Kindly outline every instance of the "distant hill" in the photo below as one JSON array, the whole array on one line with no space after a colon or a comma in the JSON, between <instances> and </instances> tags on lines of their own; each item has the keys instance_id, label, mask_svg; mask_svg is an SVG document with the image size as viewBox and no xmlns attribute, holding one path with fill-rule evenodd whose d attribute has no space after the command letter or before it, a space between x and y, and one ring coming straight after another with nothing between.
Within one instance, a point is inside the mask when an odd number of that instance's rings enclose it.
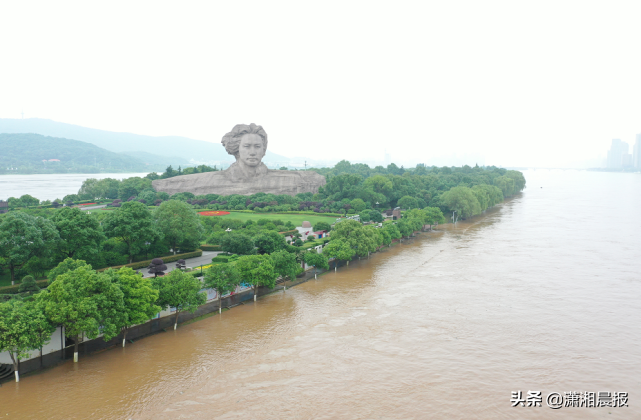
<instances>
[{"instance_id":1,"label":"distant hill","mask_svg":"<svg viewBox=\"0 0 641 420\"><path fill-rule=\"evenodd\" d=\"M0 174L15 173L89 173L112 172L143 172L162 171L166 167L161 164L147 164L141 159L123 154L108 151L89 143L69 139L43 136L38 134L5 134L0 134Z\"/></svg>"},{"instance_id":2,"label":"distant hill","mask_svg":"<svg viewBox=\"0 0 641 420\"><path fill-rule=\"evenodd\" d=\"M147 165L160 165L164 170L167 166L171 165L176 168L179 166L185 167L190 163L187 159L180 157L175 157L163 156L142 151L135 151L133 152L122 152L123 155L129 156L135 158L143 163Z\"/></svg>"},{"instance_id":3,"label":"distant hill","mask_svg":"<svg viewBox=\"0 0 641 420\"><path fill-rule=\"evenodd\" d=\"M177 136L167 136L157 137L126 133L106 131L53 121L48 119L30 118L28 119L0 119L0 133L32 133L81 141L93 144L109 151L118 153L144 151L155 155L168 157L172 163L174 158L179 158L183 161L195 160L202 163L231 162L235 159L227 153L221 143L214 143ZM267 151L264 162L286 162L290 159ZM220 133L221 138L224 133Z\"/></svg>"}]
</instances>

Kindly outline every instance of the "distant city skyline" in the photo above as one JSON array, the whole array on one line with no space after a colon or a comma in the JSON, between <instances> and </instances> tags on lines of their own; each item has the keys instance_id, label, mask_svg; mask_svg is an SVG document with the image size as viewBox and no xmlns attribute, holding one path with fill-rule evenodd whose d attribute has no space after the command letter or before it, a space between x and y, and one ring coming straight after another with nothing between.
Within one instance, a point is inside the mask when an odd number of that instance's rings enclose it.
<instances>
[{"instance_id":1,"label":"distant city skyline","mask_svg":"<svg viewBox=\"0 0 641 420\"><path fill-rule=\"evenodd\" d=\"M609 169L617 169L632 168L641 169L641 134L636 134L636 141L631 149L630 144L619 139L612 139L605 163L605 167Z\"/></svg>"}]
</instances>

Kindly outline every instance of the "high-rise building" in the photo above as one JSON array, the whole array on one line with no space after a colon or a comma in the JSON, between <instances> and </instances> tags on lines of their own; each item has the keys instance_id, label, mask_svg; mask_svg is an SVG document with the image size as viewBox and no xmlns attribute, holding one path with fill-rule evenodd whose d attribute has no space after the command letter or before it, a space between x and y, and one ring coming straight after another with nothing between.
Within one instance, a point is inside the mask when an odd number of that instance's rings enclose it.
<instances>
[{"instance_id":1,"label":"high-rise building","mask_svg":"<svg viewBox=\"0 0 641 420\"><path fill-rule=\"evenodd\" d=\"M607 167L616 169L617 168L622 168L624 165L624 160L628 160L623 156L628 154L629 147L628 143L624 142L619 139L613 139L610 150L607 157Z\"/></svg>"},{"instance_id":2,"label":"high-rise building","mask_svg":"<svg viewBox=\"0 0 641 420\"><path fill-rule=\"evenodd\" d=\"M640 169L641 169L641 134L637 134L636 137L636 141L634 147L633 156L633 160L632 164L635 168Z\"/></svg>"}]
</instances>

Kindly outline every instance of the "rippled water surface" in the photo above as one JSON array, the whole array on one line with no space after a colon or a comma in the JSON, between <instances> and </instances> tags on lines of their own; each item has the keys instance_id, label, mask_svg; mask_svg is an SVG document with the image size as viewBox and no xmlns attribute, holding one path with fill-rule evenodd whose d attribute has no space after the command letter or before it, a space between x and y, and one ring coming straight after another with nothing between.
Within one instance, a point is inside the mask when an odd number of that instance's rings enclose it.
<instances>
[{"instance_id":1,"label":"rippled water surface","mask_svg":"<svg viewBox=\"0 0 641 420\"><path fill-rule=\"evenodd\" d=\"M339 271L204 320L136 342L124 349L113 349L24 378L19 384L5 383L0 389L0 415L5 418L83 419L87 418L192 419L378 419L479 418L484 419L543 418L641 418L641 279L641 175L539 170L526 172L527 190L485 215L417 237ZM511 391L540 392L591 391L630 392L628 408L526 408L510 408Z\"/></svg>"}]
</instances>

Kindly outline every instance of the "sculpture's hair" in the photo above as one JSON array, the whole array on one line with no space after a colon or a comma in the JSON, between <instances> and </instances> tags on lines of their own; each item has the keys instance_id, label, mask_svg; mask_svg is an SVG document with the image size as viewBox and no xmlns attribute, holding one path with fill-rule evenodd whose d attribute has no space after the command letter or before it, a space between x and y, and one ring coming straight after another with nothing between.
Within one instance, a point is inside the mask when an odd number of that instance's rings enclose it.
<instances>
[{"instance_id":1,"label":"sculpture's hair","mask_svg":"<svg viewBox=\"0 0 641 420\"><path fill-rule=\"evenodd\" d=\"M222 143L228 154L235 156L238 160L239 154L239 145L244 134L257 134L262 138L265 150L267 149L268 140L267 135L262 126L251 123L250 125L240 124L236 125L233 129L222 138Z\"/></svg>"}]
</instances>

